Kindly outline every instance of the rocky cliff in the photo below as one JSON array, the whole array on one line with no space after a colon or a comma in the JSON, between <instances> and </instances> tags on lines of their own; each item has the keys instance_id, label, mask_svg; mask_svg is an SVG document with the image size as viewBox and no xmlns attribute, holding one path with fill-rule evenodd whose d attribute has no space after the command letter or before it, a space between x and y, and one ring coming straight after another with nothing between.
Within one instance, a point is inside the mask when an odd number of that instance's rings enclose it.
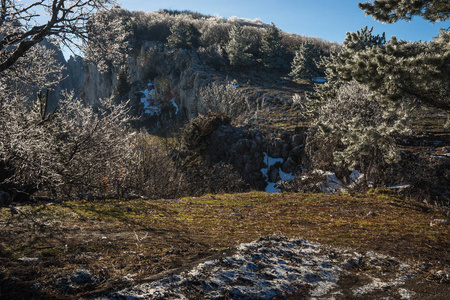
<instances>
[{"instance_id":1,"label":"rocky cliff","mask_svg":"<svg viewBox=\"0 0 450 300\"><path fill-rule=\"evenodd\" d=\"M125 67L130 85L127 95L130 100L136 104L142 95L138 91L142 91L150 81L155 84L156 93L163 97L174 97L177 105L180 106L182 111L187 118L190 118L197 115L196 97L200 88L211 82L214 75L214 69L204 64L202 64L197 53L193 50L179 49L169 49L159 42L145 42L139 49L135 49L128 59L128 63ZM87 64L85 70L85 78L83 92L86 103L93 104L97 102L99 98L111 97L117 90L119 82L118 80L120 70L117 68L110 68L106 73L100 73L94 64ZM162 82L168 82L168 84L163 85Z\"/></svg>"}]
</instances>

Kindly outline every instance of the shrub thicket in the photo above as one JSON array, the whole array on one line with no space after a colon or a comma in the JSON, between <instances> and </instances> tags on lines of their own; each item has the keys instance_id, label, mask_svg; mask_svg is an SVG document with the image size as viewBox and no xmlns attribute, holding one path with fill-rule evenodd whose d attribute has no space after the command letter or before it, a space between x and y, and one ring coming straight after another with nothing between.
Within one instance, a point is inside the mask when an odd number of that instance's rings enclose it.
<instances>
[{"instance_id":1,"label":"shrub thicket","mask_svg":"<svg viewBox=\"0 0 450 300\"><path fill-rule=\"evenodd\" d=\"M227 116L234 122L239 122L245 115L247 113L248 107L246 96L239 91L238 87L229 83L225 84L218 82L213 82L213 83L202 88L200 92L198 104L200 113L216 113Z\"/></svg>"},{"instance_id":2,"label":"shrub thicket","mask_svg":"<svg viewBox=\"0 0 450 300\"><path fill-rule=\"evenodd\" d=\"M191 120L185 127L182 134L182 141L185 148L189 151L193 153L202 155L206 149L207 145L212 133L221 125L230 125L231 119L227 116L222 114L216 113L208 113L208 114L200 116Z\"/></svg>"}]
</instances>

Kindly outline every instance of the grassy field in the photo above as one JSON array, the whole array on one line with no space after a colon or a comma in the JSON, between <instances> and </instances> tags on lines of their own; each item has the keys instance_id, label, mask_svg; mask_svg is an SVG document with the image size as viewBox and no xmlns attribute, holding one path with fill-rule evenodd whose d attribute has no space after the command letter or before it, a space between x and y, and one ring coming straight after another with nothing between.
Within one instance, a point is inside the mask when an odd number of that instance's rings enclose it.
<instances>
[{"instance_id":1,"label":"grassy field","mask_svg":"<svg viewBox=\"0 0 450 300\"><path fill-rule=\"evenodd\" d=\"M326 244L361 251L371 250L406 260L425 262L433 269L448 269L450 265L450 226L433 220L448 218L444 213L427 206L403 200L383 189L372 193L360 195L290 194L269 194L257 192L243 194L213 195L175 200L146 201L141 199L133 200L85 200L17 207L21 213L12 214L9 208L3 208L0 212L0 296L10 299L49 298L60 299L75 298L107 293L113 290L130 284L123 276L132 275L135 282L141 282L158 276L176 268L186 267L203 259L229 252L239 243L248 242L270 234L281 234L291 237L300 237ZM88 269L98 280L73 290L61 288L57 280L78 269ZM31 262L23 262L22 257L39 259Z\"/></svg>"}]
</instances>

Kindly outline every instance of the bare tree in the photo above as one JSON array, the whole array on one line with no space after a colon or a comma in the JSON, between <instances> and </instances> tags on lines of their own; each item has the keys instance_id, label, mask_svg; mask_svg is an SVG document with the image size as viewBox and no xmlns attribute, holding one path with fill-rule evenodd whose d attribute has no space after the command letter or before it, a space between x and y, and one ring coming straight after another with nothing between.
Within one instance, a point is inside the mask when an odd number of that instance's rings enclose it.
<instances>
[{"instance_id":1,"label":"bare tree","mask_svg":"<svg viewBox=\"0 0 450 300\"><path fill-rule=\"evenodd\" d=\"M63 44L69 46L79 46L81 42L86 41L89 37L88 27L87 25L92 15L96 12L107 7L112 4L114 0L37 0L27 5L15 0L0 0L1 5L0 10L0 74L6 70L14 67L22 57L26 56L33 46L41 42L46 38L53 37ZM39 22L45 16L47 17L46 22Z\"/></svg>"}]
</instances>

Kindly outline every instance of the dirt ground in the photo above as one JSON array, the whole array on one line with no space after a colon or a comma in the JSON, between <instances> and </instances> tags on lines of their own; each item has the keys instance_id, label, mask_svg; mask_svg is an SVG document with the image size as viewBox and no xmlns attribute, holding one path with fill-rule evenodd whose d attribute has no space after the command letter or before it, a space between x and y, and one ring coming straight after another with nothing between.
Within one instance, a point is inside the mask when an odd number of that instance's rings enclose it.
<instances>
[{"instance_id":1,"label":"dirt ground","mask_svg":"<svg viewBox=\"0 0 450 300\"><path fill-rule=\"evenodd\" d=\"M62 203L43 203L39 205L16 207L21 212L13 214L7 207L0 210L0 299L75 299L106 295L110 293L135 284L154 280L176 270L196 265L199 261L231 253L236 245L273 234L282 234L288 237L300 237L327 245L349 249L353 251L373 251L395 257L421 267L421 274L407 283L416 293L417 299L443 299L450 294L448 275L450 270L450 224L438 220L449 220L448 211L435 209L429 206L401 199L387 191L382 190L363 195L283 194L254 193L226 195L208 195L203 197L161 201L123 200L74 201ZM354 276L340 279L351 285Z\"/></svg>"}]
</instances>

